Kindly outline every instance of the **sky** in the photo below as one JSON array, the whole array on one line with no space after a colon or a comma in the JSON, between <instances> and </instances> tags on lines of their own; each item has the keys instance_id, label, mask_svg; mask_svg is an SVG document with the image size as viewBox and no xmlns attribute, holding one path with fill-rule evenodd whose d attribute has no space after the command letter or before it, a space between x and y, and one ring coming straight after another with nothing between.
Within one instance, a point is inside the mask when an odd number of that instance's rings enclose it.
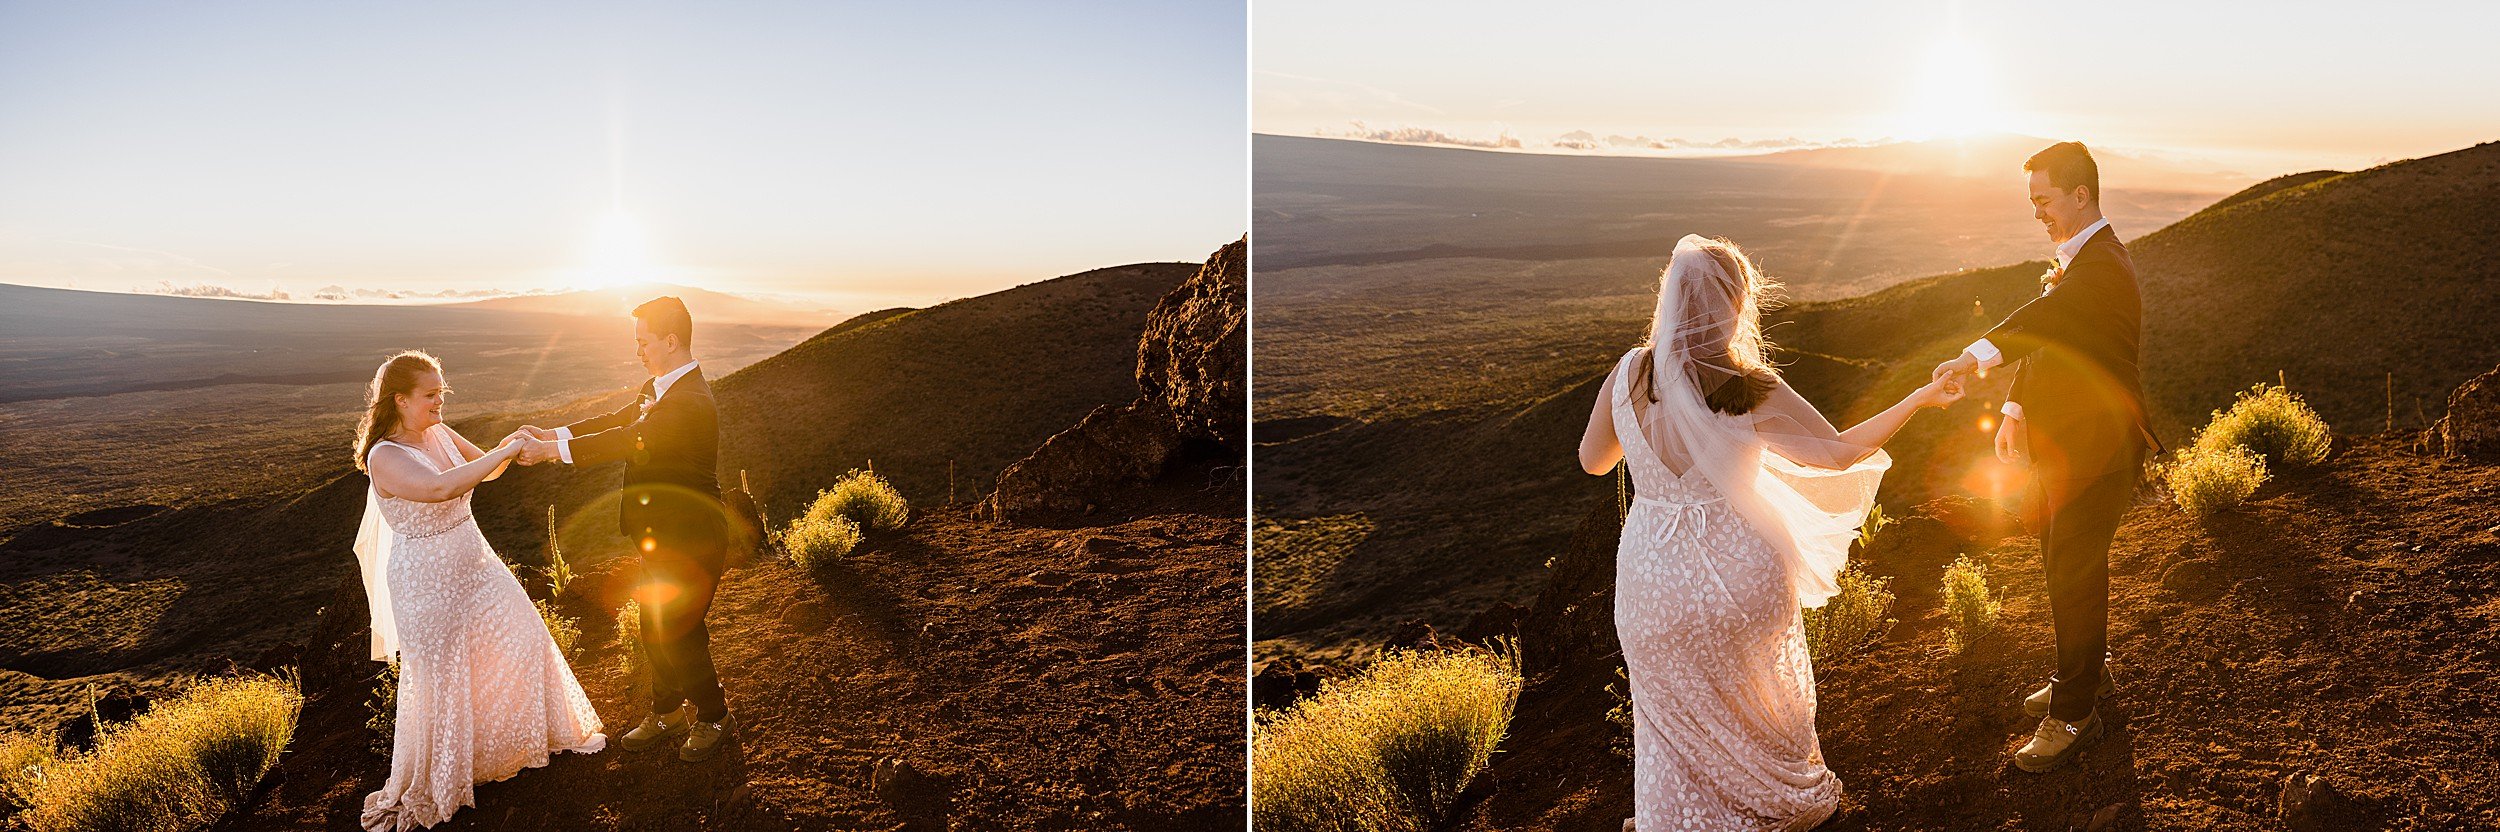
<instances>
[{"instance_id":1,"label":"sky","mask_svg":"<svg viewBox=\"0 0 2500 832\"><path fill-rule=\"evenodd\" d=\"M1241 2L919 3L59 3L0 0L0 282L120 291L204 284L301 298L328 286L369 292L532 291L662 280L716 290L797 297L852 311L970 296L1086 269L1144 261L1198 261L1247 230L1246 14Z\"/></svg>"},{"instance_id":2,"label":"sky","mask_svg":"<svg viewBox=\"0 0 2500 832\"><path fill-rule=\"evenodd\" d=\"M1456 0L1260 0L1253 4L1253 128L1262 133L1481 142L1517 139L1522 150L1548 150L1577 133L1650 138L1671 154L1732 139L1769 146L2010 133L2177 154L2261 176L2326 167L2346 169L2448 151L2500 138L2500 53L2488 41L2500 27L2500 3L2203 2L1969 3L1929 0L1805 3L1588 2L1525 4Z\"/></svg>"}]
</instances>

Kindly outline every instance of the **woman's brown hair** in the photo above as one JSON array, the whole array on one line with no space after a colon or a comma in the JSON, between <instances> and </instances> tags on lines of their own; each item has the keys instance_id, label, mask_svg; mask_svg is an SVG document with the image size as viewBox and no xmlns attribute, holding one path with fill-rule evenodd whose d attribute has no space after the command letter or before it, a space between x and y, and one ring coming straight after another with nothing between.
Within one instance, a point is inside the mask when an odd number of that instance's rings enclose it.
<instances>
[{"instance_id":1,"label":"woman's brown hair","mask_svg":"<svg viewBox=\"0 0 2500 832\"><path fill-rule=\"evenodd\" d=\"M408 350L394 355L380 366L368 388L368 408L359 424L355 449L355 464L358 471L366 470L366 459L373 446L402 427L395 396L414 394L417 381L424 374L430 372L440 376L441 368L436 358L422 351Z\"/></svg>"}]
</instances>

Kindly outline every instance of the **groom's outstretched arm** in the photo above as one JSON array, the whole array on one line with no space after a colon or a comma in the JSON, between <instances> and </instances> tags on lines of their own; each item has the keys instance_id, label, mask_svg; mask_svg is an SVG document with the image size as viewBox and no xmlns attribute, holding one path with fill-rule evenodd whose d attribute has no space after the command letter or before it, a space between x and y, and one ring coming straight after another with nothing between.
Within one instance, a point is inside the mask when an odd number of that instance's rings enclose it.
<instances>
[{"instance_id":1,"label":"groom's outstretched arm","mask_svg":"<svg viewBox=\"0 0 2500 832\"><path fill-rule=\"evenodd\" d=\"M581 465L593 465L628 459L639 450L651 453L666 448L683 448L690 437L716 434L716 416L707 399L682 400L664 399L639 418L623 426L585 435L576 435L564 444L571 463Z\"/></svg>"},{"instance_id":2,"label":"groom's outstretched arm","mask_svg":"<svg viewBox=\"0 0 2500 832\"><path fill-rule=\"evenodd\" d=\"M2104 273L2106 267L2095 264L2071 270L2059 287L2024 304L1965 350L1965 355L1976 359L1977 368L1985 369L2022 360L2044 346L2057 343L2076 344L2087 333L2113 323L2118 300L2112 275Z\"/></svg>"}]
</instances>

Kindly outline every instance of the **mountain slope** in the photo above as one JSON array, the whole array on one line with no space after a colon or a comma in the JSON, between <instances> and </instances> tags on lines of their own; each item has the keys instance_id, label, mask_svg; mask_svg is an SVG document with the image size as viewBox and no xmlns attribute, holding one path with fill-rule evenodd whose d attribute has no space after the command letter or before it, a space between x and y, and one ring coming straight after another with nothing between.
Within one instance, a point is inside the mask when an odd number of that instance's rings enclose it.
<instances>
[{"instance_id":1,"label":"mountain slope","mask_svg":"<svg viewBox=\"0 0 2500 832\"><path fill-rule=\"evenodd\" d=\"M713 383L724 413L724 475L745 471L778 521L845 470L871 461L913 501L914 519L900 531L872 535L850 559L815 580L774 559L731 570L711 622L730 703L749 720L732 752L703 767L618 752L567 759L480 790L481 803L446 828L944 828L950 820L986 828L1195 828L1239 822L1241 495L1205 491L1203 471L1185 470L1082 522L1047 528L987 523L968 509L999 471L1095 406L1135 398L1137 345L1150 308L1194 272L1195 264L1142 264L1087 272L921 310L874 312ZM0 545L0 727L44 728L70 717L90 683L156 693L181 673L300 664L310 697L297 743L243 828L355 828L355 803L387 774L383 759L367 752L364 703L375 665L362 659L363 600L347 550L363 479L335 468L332 477L294 492L36 527ZM615 472L537 467L515 469L477 493L479 524L508 560L540 564L549 506L561 516L563 548L583 577L556 603L582 618L587 649L575 666L612 731L641 716L608 621L636 573L613 529ZM622 392L551 411L467 419L455 426L484 443L525 421L551 425L615 407ZM957 501L947 499L948 461L954 461Z\"/></svg>"},{"instance_id":2,"label":"mountain slope","mask_svg":"<svg viewBox=\"0 0 2500 832\"><path fill-rule=\"evenodd\" d=\"M510 296L448 304L446 308L500 310L596 317L613 321L624 319L633 307L656 296L675 296L684 301L695 320L700 323L776 326L826 326L845 317L831 310L758 300L738 295L670 284L647 283L641 284L547 294Z\"/></svg>"},{"instance_id":3,"label":"mountain slope","mask_svg":"<svg viewBox=\"0 0 2500 832\"><path fill-rule=\"evenodd\" d=\"M2481 324L2500 311L2484 287L2500 284L2500 261L2480 255L2500 223L2500 143L2284 186L2208 209L2130 241L2145 293L2144 373L2158 431L2173 445L2241 388L2282 375L2342 433L2385 427L2392 370L2397 427L2420 427L2439 416L2441 397L2500 355L2500 331ZM1339 401L1380 400L1424 386L1453 393L1430 403L1353 417L1318 413L1260 426L1260 516L1280 521L1358 515L1375 530L1351 542L1340 538L1300 563L1260 558L1261 586L1271 586L1269 571L1296 572L1322 588L1258 623L1262 658L1289 652L1329 656L1367 649L1393 622L1416 615L1449 627L1492 598L1524 599L1543 580L1537 566L1568 543L1574 510L1613 486L1578 472L1570 456L1599 377L1614 355L1638 342L1649 297L1610 283L1571 346L1513 353L1439 340L1445 333L1397 319L1371 323L1402 339L1406 355L1444 358L1400 364L1406 379L1391 389L1339 391ZM1790 380L1838 423L1849 424L1891 403L2001 316L2037 292L2042 261L1916 279L1863 297L1793 306L1769 316ZM2013 497L2020 472L1991 462L1982 423L2002 395L2002 374L1960 406L1918 417L1889 447L1897 462L1882 495L1896 513L1941 493ZM1547 395L1523 397L1481 381L1525 367L1544 374ZM1471 285L1450 307L1498 291Z\"/></svg>"}]
</instances>

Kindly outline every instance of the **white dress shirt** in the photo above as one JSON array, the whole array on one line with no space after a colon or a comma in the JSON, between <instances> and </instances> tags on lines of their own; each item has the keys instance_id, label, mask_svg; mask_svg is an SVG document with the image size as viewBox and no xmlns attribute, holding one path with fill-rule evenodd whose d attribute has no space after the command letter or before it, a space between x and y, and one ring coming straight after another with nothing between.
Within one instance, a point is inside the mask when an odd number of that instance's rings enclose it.
<instances>
[{"instance_id":1,"label":"white dress shirt","mask_svg":"<svg viewBox=\"0 0 2500 832\"><path fill-rule=\"evenodd\" d=\"M2086 243L2102 230L2109 227L2108 219L2103 218L2089 225L2067 240L2057 245L2053 257L2054 268L2062 275ZM1966 348L1964 353L1973 357L1982 372L2002 364L2002 355L1999 349L1983 337ZM2008 419L2017 420L2024 418L2019 403L2008 401L2001 406L2001 411Z\"/></svg>"},{"instance_id":2,"label":"white dress shirt","mask_svg":"<svg viewBox=\"0 0 2500 832\"><path fill-rule=\"evenodd\" d=\"M655 404L674 383L698 368L698 363L692 360L652 380L653 392L650 402ZM568 427L560 427L555 430L557 437L556 441L561 461L566 464L572 464L569 448L569 442L573 437Z\"/></svg>"}]
</instances>

